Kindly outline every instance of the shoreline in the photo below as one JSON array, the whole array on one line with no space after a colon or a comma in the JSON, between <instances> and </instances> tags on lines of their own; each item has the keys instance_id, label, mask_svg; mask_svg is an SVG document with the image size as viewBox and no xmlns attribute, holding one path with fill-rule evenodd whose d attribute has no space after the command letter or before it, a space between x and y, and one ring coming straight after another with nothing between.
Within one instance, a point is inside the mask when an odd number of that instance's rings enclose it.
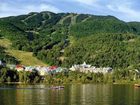
<instances>
[{"instance_id":1,"label":"shoreline","mask_svg":"<svg viewBox=\"0 0 140 105\"><path fill-rule=\"evenodd\" d=\"M89 82L85 83L79 83L81 82L77 83L76 82L70 83L49 83L51 84L45 83L32 83L18 82L3 82L5 83L0 82L0 84L13 85L67 85L67 84L72 85L76 85L80 84L78 85L83 84L105 84L118 85L126 85L124 84L128 85L126 84L131 85L140 84L140 82L132 81L134 82L128 82L124 81L126 82L116 82L112 83L114 82L110 83L109 82L107 83L93 83Z\"/></svg>"}]
</instances>

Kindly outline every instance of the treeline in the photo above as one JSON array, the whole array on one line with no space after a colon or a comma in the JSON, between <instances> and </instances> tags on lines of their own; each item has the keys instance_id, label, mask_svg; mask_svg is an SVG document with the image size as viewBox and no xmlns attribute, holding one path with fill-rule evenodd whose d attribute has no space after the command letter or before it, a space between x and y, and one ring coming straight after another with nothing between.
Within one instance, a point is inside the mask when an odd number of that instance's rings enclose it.
<instances>
[{"instance_id":1,"label":"treeline","mask_svg":"<svg viewBox=\"0 0 140 105\"><path fill-rule=\"evenodd\" d=\"M140 77L139 73L138 73L133 70L129 70L131 71L124 69L126 70L118 70L120 69L116 70L112 73L105 74L101 73L89 73L91 72L87 73L75 72L70 71L67 73L61 73L53 75L47 75L44 80L44 83L51 84L58 84L73 83L136 83L140 82Z\"/></svg>"},{"instance_id":2,"label":"treeline","mask_svg":"<svg viewBox=\"0 0 140 105\"><path fill-rule=\"evenodd\" d=\"M129 70L129 69L120 70L118 69L113 71L113 73L104 74L102 73L83 73L76 71L78 72L73 72L71 71L67 72L63 72L55 74L49 74L44 77L41 77L38 72L34 71L35 72L25 72L27 71L18 72L15 70L11 70L7 68L0 67L0 82L3 83L10 83L19 82L25 84L46 83L44 84L59 84L76 83L138 83L140 80L140 74L133 69Z\"/></svg>"},{"instance_id":3,"label":"treeline","mask_svg":"<svg viewBox=\"0 0 140 105\"><path fill-rule=\"evenodd\" d=\"M2 83L11 82L15 82L30 83L39 83L41 79L41 78L37 72L28 72L22 71L24 72L18 72L15 70L10 70L9 68L1 67L0 68L0 82Z\"/></svg>"}]
</instances>

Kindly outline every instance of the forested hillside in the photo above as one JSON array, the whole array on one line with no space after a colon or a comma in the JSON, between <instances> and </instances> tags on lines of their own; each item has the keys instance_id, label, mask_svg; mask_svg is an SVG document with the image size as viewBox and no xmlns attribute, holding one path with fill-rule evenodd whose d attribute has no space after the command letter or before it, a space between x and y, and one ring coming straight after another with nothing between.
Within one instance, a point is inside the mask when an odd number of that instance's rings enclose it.
<instances>
[{"instance_id":1,"label":"forested hillside","mask_svg":"<svg viewBox=\"0 0 140 105\"><path fill-rule=\"evenodd\" d=\"M120 20L115 17L111 16L98 16L86 14L62 13L54 14L56 13L48 12L43 12L39 13L33 12L26 15L14 16L3 18L0 19L0 36L8 39L12 41L12 48L25 51L33 52L33 56L34 56L46 63L50 65L57 65L62 66L69 67L74 64L82 63L85 61L93 65L98 66L109 66L115 68L126 68L131 66L135 66L139 65L140 61L140 22L130 22L128 23Z\"/></svg>"}]
</instances>

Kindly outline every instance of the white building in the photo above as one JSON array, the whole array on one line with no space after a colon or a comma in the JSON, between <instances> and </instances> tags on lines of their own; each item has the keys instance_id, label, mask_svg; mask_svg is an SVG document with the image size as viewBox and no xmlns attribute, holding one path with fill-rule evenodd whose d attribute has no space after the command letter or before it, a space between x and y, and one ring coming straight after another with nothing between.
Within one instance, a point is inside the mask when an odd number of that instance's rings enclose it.
<instances>
[{"instance_id":1,"label":"white building","mask_svg":"<svg viewBox=\"0 0 140 105\"><path fill-rule=\"evenodd\" d=\"M89 65L88 65L84 62L83 64L79 65L74 65L69 69L72 71L77 71L87 73L89 72L94 73L103 73L103 74L112 72L112 68L110 67L108 67L104 68L106 67L101 68L97 68L93 66Z\"/></svg>"}]
</instances>

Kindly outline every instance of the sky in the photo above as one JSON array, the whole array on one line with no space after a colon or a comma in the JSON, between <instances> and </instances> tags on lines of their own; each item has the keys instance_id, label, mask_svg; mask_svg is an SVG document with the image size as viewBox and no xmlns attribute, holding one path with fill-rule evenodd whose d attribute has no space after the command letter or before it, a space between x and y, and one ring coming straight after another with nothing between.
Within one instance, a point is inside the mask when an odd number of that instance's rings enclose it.
<instances>
[{"instance_id":1,"label":"sky","mask_svg":"<svg viewBox=\"0 0 140 105\"><path fill-rule=\"evenodd\" d=\"M72 13L80 13L98 15L111 15L116 17L120 19L128 22L129 21L139 21L140 23L140 0L0 0L0 17L15 16L25 14L32 12L51 11L51 12L60 13L62 12L67 13L67 12Z\"/></svg>"}]
</instances>

